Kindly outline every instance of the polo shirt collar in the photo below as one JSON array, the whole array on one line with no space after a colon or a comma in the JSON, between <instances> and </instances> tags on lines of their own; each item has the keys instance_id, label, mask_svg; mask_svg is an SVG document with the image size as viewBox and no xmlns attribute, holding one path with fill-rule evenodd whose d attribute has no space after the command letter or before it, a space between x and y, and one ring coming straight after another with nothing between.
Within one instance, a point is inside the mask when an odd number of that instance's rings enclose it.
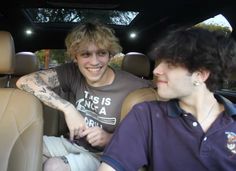
<instances>
[{"instance_id":1,"label":"polo shirt collar","mask_svg":"<svg viewBox=\"0 0 236 171\"><path fill-rule=\"evenodd\" d=\"M234 104L226 98L219 94L214 94L215 97L219 103L223 104L225 108L225 112L230 116L236 116L236 105ZM168 115L172 117L176 117L180 116L184 113L186 113L185 111L181 109L178 103L178 100L177 99L173 99L172 101L171 99L167 105L167 107Z\"/></svg>"},{"instance_id":2,"label":"polo shirt collar","mask_svg":"<svg viewBox=\"0 0 236 171\"><path fill-rule=\"evenodd\" d=\"M231 102L231 101L219 94L214 94L214 95L218 102L223 104L224 105L226 114L228 114L230 116L236 116L236 105Z\"/></svg>"},{"instance_id":3,"label":"polo shirt collar","mask_svg":"<svg viewBox=\"0 0 236 171\"><path fill-rule=\"evenodd\" d=\"M179 107L178 101L177 99L173 99L172 101L171 99L167 105L167 107L168 115L172 117L177 117L181 115L181 114L185 112Z\"/></svg>"}]
</instances>

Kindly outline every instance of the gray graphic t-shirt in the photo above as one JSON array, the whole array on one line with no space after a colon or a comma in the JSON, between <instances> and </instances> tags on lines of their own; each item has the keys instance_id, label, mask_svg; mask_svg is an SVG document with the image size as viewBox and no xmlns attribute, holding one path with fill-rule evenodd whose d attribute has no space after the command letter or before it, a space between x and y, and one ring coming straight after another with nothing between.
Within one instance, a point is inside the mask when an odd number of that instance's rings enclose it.
<instances>
[{"instance_id":1,"label":"gray graphic t-shirt","mask_svg":"<svg viewBox=\"0 0 236 171\"><path fill-rule=\"evenodd\" d=\"M83 76L79 70L77 65L73 63L69 63L60 66L56 68L60 84L64 92L70 92L74 97L74 104L76 108L83 116L87 125L91 127L97 126L102 128L106 131L112 133L115 129L119 123L120 119L120 114L122 103L125 97L131 92L139 88L148 87L152 86L150 81L144 80L124 71L118 70L113 70L115 73L115 78L112 84L100 87L93 87L87 84Z\"/></svg>"}]
</instances>

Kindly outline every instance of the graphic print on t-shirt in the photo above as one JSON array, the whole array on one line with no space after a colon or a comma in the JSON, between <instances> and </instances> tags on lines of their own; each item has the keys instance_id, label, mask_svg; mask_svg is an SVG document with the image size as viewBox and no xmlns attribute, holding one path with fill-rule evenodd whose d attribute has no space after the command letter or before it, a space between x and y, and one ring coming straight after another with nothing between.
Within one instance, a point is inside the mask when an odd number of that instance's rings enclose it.
<instances>
[{"instance_id":1,"label":"graphic print on t-shirt","mask_svg":"<svg viewBox=\"0 0 236 171\"><path fill-rule=\"evenodd\" d=\"M84 98L81 98L76 101L76 109L83 114L87 125L90 127L92 127L97 126L102 127L103 124L111 125L115 125L116 123L116 118L114 117L107 116L107 109L111 104L111 98L107 97L100 97L91 95L88 91L84 91Z\"/></svg>"}]
</instances>

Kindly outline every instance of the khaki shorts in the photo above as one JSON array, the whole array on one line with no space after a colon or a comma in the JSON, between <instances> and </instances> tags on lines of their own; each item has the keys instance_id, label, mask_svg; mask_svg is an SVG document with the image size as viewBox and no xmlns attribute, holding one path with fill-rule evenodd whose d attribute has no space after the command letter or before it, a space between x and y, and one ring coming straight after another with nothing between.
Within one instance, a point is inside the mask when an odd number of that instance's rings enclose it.
<instances>
[{"instance_id":1,"label":"khaki shorts","mask_svg":"<svg viewBox=\"0 0 236 171\"><path fill-rule=\"evenodd\" d=\"M73 144L68 140L62 136L60 137L47 136L43 136L44 147L44 151L48 151L47 157L58 157L65 156L67 159L71 169L71 171L96 171L98 168L100 164L99 157L99 155L90 152L84 148L75 144Z\"/></svg>"}]
</instances>

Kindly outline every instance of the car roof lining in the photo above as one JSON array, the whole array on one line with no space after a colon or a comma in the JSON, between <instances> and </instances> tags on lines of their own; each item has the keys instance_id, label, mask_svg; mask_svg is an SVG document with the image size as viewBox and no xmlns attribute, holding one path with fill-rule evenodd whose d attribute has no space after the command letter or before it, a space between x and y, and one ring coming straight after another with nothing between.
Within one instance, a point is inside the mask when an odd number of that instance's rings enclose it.
<instances>
[{"instance_id":1,"label":"car roof lining","mask_svg":"<svg viewBox=\"0 0 236 171\"><path fill-rule=\"evenodd\" d=\"M191 0L187 1L183 0L170 0L157 2L154 0L150 0L150 2L143 0L138 1L134 3L129 3L125 0L103 0L99 1L95 0L69 0L65 1L61 0L39 0L35 2L28 0L23 0L20 2L7 2L0 7L0 25L2 29L6 29L15 34L13 36L17 43L16 46L16 52L24 49L32 51L38 50L42 48L65 48L64 39L69 30L77 24L62 25L57 23L53 25L49 25L46 27L38 24L31 23L29 19L25 15L23 9L28 8L37 8L42 7L47 8L58 8L62 5L64 9L73 6L80 8L100 9L103 5L105 9L140 11L140 13L130 24L129 26L111 26L115 29L117 37L119 37L122 46L126 49L131 49L135 50L139 48L142 53L154 41L156 37L169 27L173 27L184 26L188 27L197 23L226 11L225 14L231 17L226 16L233 28L235 25L236 19L236 15L232 15L234 10L231 10L232 2L234 2L229 0L221 1L215 1L211 0L207 2L203 0ZM131 42L127 37L127 33L135 29L140 35L139 40L145 41L141 46L139 42ZM36 33L32 39L28 38L22 38L22 30L27 26L32 27ZM150 39L146 40L147 34ZM160 3L160 5L156 5L156 3ZM33 40L37 40L37 42L33 42ZM27 43L25 46L24 42Z\"/></svg>"}]
</instances>

